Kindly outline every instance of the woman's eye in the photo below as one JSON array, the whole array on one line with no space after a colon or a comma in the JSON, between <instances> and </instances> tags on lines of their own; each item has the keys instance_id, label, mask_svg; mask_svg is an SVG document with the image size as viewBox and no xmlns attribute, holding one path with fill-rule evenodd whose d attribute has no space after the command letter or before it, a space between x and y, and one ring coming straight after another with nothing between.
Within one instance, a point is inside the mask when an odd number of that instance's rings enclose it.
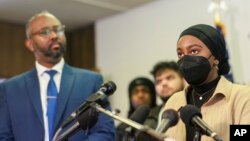
<instances>
[{"instance_id":1,"label":"woman's eye","mask_svg":"<svg viewBox=\"0 0 250 141\"><path fill-rule=\"evenodd\" d=\"M185 54L182 53L177 53L178 58L180 58Z\"/></svg>"},{"instance_id":2,"label":"woman's eye","mask_svg":"<svg viewBox=\"0 0 250 141\"><path fill-rule=\"evenodd\" d=\"M198 54L198 51L196 50L191 50L191 54Z\"/></svg>"}]
</instances>

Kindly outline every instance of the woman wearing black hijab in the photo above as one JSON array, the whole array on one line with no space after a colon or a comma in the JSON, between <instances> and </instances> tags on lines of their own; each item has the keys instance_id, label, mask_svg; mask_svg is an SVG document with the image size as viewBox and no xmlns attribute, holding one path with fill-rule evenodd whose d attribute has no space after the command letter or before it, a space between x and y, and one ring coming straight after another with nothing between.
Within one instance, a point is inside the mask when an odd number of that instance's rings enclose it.
<instances>
[{"instance_id":1,"label":"woman wearing black hijab","mask_svg":"<svg viewBox=\"0 0 250 141\"><path fill-rule=\"evenodd\" d=\"M223 36L212 26L202 24L198 24L188 28L182 32L177 43L177 47L178 63L189 86L185 90L175 94L169 99L165 106L166 109L172 108L176 110L179 110L186 105L190 104L200 109L201 110L202 118L224 141L229 141L230 133L230 125L235 124L250 124L250 87L234 84L227 80L223 75L228 73L230 69L228 62L228 56ZM184 124L182 120L179 120L178 124L167 131L167 135L179 141L193 141L195 134L195 128L187 124ZM207 136L201 136L201 141L208 141L213 139Z\"/></svg>"}]
</instances>

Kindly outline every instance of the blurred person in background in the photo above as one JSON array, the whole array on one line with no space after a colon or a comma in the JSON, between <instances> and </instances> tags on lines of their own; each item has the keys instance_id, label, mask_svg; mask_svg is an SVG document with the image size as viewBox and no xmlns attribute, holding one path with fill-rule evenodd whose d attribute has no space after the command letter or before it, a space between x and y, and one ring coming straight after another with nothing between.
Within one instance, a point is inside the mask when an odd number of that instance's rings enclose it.
<instances>
[{"instance_id":1,"label":"blurred person in background","mask_svg":"<svg viewBox=\"0 0 250 141\"><path fill-rule=\"evenodd\" d=\"M161 122L162 114L164 111L164 106L168 99L175 93L179 91L183 90L186 85L186 82L181 72L177 63L173 61L162 61L155 64L151 72L154 78L156 92L162 101L162 104L153 108L150 113L146 121L145 120L145 125L146 125L154 129L155 129L159 126Z\"/></svg>"},{"instance_id":2,"label":"blurred person in background","mask_svg":"<svg viewBox=\"0 0 250 141\"><path fill-rule=\"evenodd\" d=\"M154 84L151 80L145 77L138 77L134 79L129 83L128 91L129 101L129 105L128 118L131 116L136 109L137 108L142 105L146 104L150 106L150 108L152 108L156 106L156 93L155 89ZM117 126L116 141L127 141L130 133L126 132L126 129L123 128L121 123Z\"/></svg>"}]
</instances>

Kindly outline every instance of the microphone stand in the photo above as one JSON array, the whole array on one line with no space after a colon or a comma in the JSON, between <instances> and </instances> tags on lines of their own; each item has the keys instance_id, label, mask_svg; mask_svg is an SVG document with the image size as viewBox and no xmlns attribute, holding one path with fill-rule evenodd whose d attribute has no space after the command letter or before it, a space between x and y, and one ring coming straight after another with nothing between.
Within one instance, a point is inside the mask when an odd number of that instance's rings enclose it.
<instances>
[{"instance_id":1,"label":"microphone stand","mask_svg":"<svg viewBox=\"0 0 250 141\"><path fill-rule=\"evenodd\" d=\"M78 122L75 123L68 129L59 136L56 136L56 138L52 140L55 141L67 141L68 137L69 137L79 131L81 129L75 130L77 131L72 132L74 129L80 125Z\"/></svg>"},{"instance_id":2,"label":"microphone stand","mask_svg":"<svg viewBox=\"0 0 250 141\"><path fill-rule=\"evenodd\" d=\"M81 128L77 129L77 127L82 127L80 126L84 123L80 121L76 121L73 125L63 132L64 133L58 134L62 131L63 127L64 126L59 127L59 128L56 132L54 136L52 141L67 141L68 138L80 130L82 129L79 129ZM85 116L81 114L85 114L83 113L87 111L87 107L86 110L80 114L76 115L74 119L72 120L77 120L78 118L81 119L81 116ZM97 103L93 102L91 103L89 103L89 104L90 107L94 107L94 109L96 104L97 106ZM88 126L87 129L89 128ZM77 130L75 130L76 128Z\"/></svg>"},{"instance_id":3,"label":"microphone stand","mask_svg":"<svg viewBox=\"0 0 250 141\"><path fill-rule=\"evenodd\" d=\"M126 133L125 137L125 141L136 141L135 130L131 127L127 127L125 130L125 135Z\"/></svg>"},{"instance_id":4,"label":"microphone stand","mask_svg":"<svg viewBox=\"0 0 250 141\"><path fill-rule=\"evenodd\" d=\"M200 141L201 139L201 135L199 131L195 131L195 135L194 136L193 141Z\"/></svg>"},{"instance_id":5,"label":"microphone stand","mask_svg":"<svg viewBox=\"0 0 250 141\"><path fill-rule=\"evenodd\" d=\"M164 137L165 139L166 137L167 136L160 133L158 133L152 129L148 127L146 127L132 120L126 118L120 117L116 115L110 111L105 109L106 108L102 108L99 104L95 103L91 103L90 106L94 108L99 112L101 112L109 116L126 124L138 130L146 133L150 135L160 141L164 141ZM80 125L77 121L76 123L74 123L72 127L71 127L63 133L59 135L59 132L63 129L59 128L58 131L57 130L56 134L53 139L53 141L63 141L67 138L69 134L67 133L72 133L71 130Z\"/></svg>"},{"instance_id":6,"label":"microphone stand","mask_svg":"<svg viewBox=\"0 0 250 141\"><path fill-rule=\"evenodd\" d=\"M145 132L150 135L156 138L157 140L162 141L163 141L165 137L166 139L166 135L164 135L160 133L158 133L152 129L148 127L146 127L132 120L118 116L112 113L112 112L101 107L101 106L97 104L93 106L98 110L96 111L98 111L103 113L109 116L126 124L140 131Z\"/></svg>"}]
</instances>

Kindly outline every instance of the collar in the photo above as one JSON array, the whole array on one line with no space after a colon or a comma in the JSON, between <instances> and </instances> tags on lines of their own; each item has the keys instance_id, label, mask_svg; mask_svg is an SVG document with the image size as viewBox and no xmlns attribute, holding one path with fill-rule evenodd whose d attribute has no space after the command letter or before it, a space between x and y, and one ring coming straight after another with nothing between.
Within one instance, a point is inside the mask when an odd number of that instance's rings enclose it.
<instances>
[{"instance_id":1,"label":"collar","mask_svg":"<svg viewBox=\"0 0 250 141\"><path fill-rule=\"evenodd\" d=\"M232 82L231 82L228 80L223 76L221 76L221 78L218 83L214 93L212 97L216 96L217 95L222 95L227 99L225 100L229 100L231 92L232 86Z\"/></svg>"},{"instance_id":2,"label":"collar","mask_svg":"<svg viewBox=\"0 0 250 141\"><path fill-rule=\"evenodd\" d=\"M62 70L65 63L64 59L63 57L60 61L51 68L47 68L43 66L36 61L35 64L37 71L38 75L41 76L43 75L45 71L52 70L56 70L60 75L62 72Z\"/></svg>"},{"instance_id":3,"label":"collar","mask_svg":"<svg viewBox=\"0 0 250 141\"><path fill-rule=\"evenodd\" d=\"M230 97L231 89L232 82L228 81L225 77L221 75L220 77L221 77L218 83L212 96L208 101L212 100L214 97L221 96L225 97L227 101ZM185 93L186 96L188 92L191 88L190 84L189 86L188 86L184 89Z\"/></svg>"}]
</instances>

